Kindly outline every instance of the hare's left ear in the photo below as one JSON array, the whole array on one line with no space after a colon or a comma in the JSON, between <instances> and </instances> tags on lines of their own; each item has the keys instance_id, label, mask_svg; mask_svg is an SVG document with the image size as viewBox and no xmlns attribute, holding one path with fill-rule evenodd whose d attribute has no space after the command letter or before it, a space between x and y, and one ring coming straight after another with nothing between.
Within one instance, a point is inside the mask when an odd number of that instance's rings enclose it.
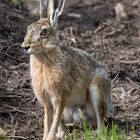
<instances>
[{"instance_id":1,"label":"hare's left ear","mask_svg":"<svg viewBox=\"0 0 140 140\"><path fill-rule=\"evenodd\" d=\"M47 15L47 16L49 20L50 24L52 28L56 28L58 23L58 18L61 14L63 10L65 2L65 0L60 0L58 3L58 4L55 3L54 0L48 0L48 7L47 12L48 10ZM56 9L56 5L59 5L57 7ZM56 1L58 0L55 0Z\"/></svg>"}]
</instances>

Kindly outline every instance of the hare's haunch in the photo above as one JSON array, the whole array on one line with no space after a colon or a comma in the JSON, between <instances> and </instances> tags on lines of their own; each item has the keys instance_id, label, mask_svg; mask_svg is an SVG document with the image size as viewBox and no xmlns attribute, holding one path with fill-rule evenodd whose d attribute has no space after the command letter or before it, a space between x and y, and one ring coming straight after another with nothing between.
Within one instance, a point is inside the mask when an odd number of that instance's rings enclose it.
<instances>
[{"instance_id":1,"label":"hare's haunch","mask_svg":"<svg viewBox=\"0 0 140 140\"><path fill-rule=\"evenodd\" d=\"M27 33L21 46L30 54L30 71L32 82L32 86L35 94L38 99L44 107L44 131L43 140L55 140L57 135L58 138L63 138L65 133L65 129L63 121L69 121L80 122L80 114L79 109L84 109L87 115L90 120L97 120L89 123L97 123L97 130L100 131L103 125L105 115L111 110L110 91L111 86L109 78L107 73L103 67L99 65L95 59L87 53L79 49L63 45L59 45L59 40L60 41L57 37L57 28L58 18L61 14L64 6L64 0L60 0L59 4L57 9L54 9L54 1L52 0L44 1L46 0L40 0L40 20L28 26Z\"/></svg>"}]
</instances>

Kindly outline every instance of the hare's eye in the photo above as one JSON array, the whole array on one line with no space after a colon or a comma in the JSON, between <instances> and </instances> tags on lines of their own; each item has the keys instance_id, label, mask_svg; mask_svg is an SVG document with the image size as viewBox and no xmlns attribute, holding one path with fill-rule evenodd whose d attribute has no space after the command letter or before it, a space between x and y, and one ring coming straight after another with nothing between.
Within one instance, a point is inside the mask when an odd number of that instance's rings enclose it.
<instances>
[{"instance_id":1,"label":"hare's eye","mask_svg":"<svg viewBox=\"0 0 140 140\"><path fill-rule=\"evenodd\" d=\"M43 28L40 34L42 36L44 36L48 34L48 29L44 28L44 30Z\"/></svg>"}]
</instances>

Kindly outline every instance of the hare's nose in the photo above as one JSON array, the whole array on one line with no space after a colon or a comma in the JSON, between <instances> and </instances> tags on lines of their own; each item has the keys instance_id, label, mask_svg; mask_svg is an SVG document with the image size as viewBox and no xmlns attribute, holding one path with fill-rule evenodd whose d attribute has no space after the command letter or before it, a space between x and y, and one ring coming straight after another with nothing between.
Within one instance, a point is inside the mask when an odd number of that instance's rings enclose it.
<instances>
[{"instance_id":1,"label":"hare's nose","mask_svg":"<svg viewBox=\"0 0 140 140\"><path fill-rule=\"evenodd\" d=\"M29 48L30 50L30 46L28 46L24 47L24 48L27 52Z\"/></svg>"},{"instance_id":2,"label":"hare's nose","mask_svg":"<svg viewBox=\"0 0 140 140\"><path fill-rule=\"evenodd\" d=\"M30 49L30 45L26 43L23 42L21 46L22 46L22 47L25 51L29 51L27 50Z\"/></svg>"}]
</instances>

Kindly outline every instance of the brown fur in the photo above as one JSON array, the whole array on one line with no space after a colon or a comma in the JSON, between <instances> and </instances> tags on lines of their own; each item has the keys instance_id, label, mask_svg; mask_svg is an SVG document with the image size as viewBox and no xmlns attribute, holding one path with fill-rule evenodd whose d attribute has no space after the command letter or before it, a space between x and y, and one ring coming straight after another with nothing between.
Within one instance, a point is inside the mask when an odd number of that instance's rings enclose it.
<instances>
[{"instance_id":1,"label":"brown fur","mask_svg":"<svg viewBox=\"0 0 140 140\"><path fill-rule=\"evenodd\" d=\"M30 47L27 51L31 54L30 59L30 71L32 82L33 89L35 94L44 107L44 135L43 140L54 140L57 130L59 123L61 123L61 118L64 107L72 107L76 106L80 107L89 104L90 108L93 113L89 112L92 118L95 112L96 119L99 120L99 124L103 122L104 115L109 111L110 103L110 81L106 72L103 67L98 64L97 61L88 54L82 50L66 46L59 45L59 41L56 36L56 31L51 28L47 19L43 19L43 18L29 26L23 44L22 43L23 48ZM44 26L48 29L48 34L44 37L40 37L40 32ZM94 96L91 101L91 96L97 94L97 99L99 96L99 100L96 101L98 105L94 104ZM96 87L95 89L95 93L92 95L92 87ZM99 118L96 114L96 110L94 106L97 106L97 114L99 111ZM101 130L101 126L99 126L97 121L97 128Z\"/></svg>"}]
</instances>

